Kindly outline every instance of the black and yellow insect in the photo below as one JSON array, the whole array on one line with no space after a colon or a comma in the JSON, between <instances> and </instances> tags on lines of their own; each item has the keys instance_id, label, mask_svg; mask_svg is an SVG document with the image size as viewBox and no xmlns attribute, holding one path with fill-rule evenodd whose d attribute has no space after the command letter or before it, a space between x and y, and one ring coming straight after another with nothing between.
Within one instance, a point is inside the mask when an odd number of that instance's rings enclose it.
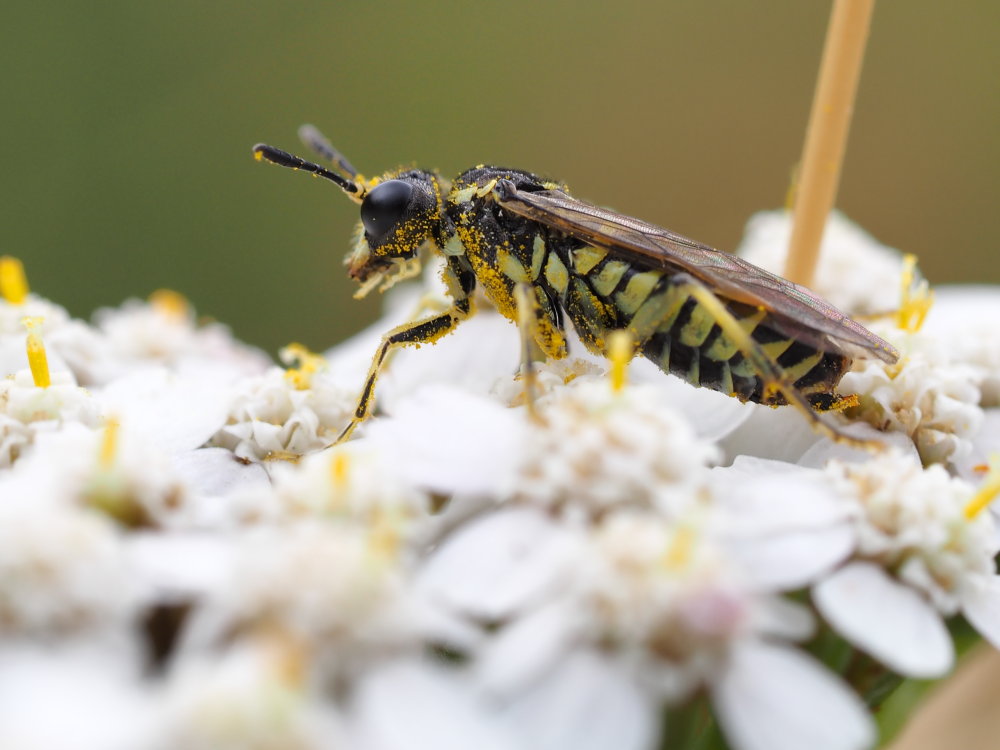
<instances>
[{"instance_id":1,"label":"black and yellow insect","mask_svg":"<svg viewBox=\"0 0 1000 750\"><path fill-rule=\"evenodd\" d=\"M419 271L418 251L425 245L445 257L443 278L452 299L451 309L387 332L372 362L353 420L340 438L344 439L371 412L375 382L387 354L397 346L435 342L473 312L472 295L477 283L505 318L518 320L517 287L527 290L536 344L548 358L567 357L566 318L589 351L606 356L611 332L628 330L641 353L664 371L747 402L797 405L817 429L836 439L851 440L815 414L846 405L834 390L854 358L874 356L891 363L898 359L896 349L810 291L740 259L642 221L572 198L563 185L521 170L479 165L459 175L449 186L436 172L404 168L367 181L313 127L299 131L304 142L336 167L337 173L265 144L254 146L254 157L331 179L362 207L353 249L346 259L350 276L362 285L357 297L378 286L382 289Z\"/></svg>"}]
</instances>

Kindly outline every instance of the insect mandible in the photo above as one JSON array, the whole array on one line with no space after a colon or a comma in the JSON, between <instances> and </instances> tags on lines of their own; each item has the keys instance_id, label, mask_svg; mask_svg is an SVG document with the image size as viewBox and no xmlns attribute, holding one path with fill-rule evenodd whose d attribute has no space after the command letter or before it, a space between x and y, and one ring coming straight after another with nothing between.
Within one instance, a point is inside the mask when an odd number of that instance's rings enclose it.
<instances>
[{"instance_id":1,"label":"insect mandible","mask_svg":"<svg viewBox=\"0 0 1000 750\"><path fill-rule=\"evenodd\" d=\"M615 330L628 330L639 352L664 371L744 401L797 407L821 434L845 442L863 445L815 413L839 409L851 402L834 391L855 357L876 357L891 364L899 358L896 349L809 290L743 260L648 223L571 197L564 185L522 170L480 165L461 173L450 185L434 171L400 168L368 181L313 127L305 125L299 133L306 145L333 165L334 171L263 143L253 147L255 158L317 175L335 183L360 205L361 218L352 249L345 259L350 277L360 283L356 298L419 273L419 252L425 245L444 256L443 277L452 305L443 312L399 326L385 334L371 364L353 417L337 441L345 440L372 411L375 384L386 357L395 347L435 342L473 312L472 293L478 284L503 316L518 321L517 287L528 293L535 343L548 358L567 357L566 318L588 350L607 357L609 338Z\"/></svg>"}]
</instances>

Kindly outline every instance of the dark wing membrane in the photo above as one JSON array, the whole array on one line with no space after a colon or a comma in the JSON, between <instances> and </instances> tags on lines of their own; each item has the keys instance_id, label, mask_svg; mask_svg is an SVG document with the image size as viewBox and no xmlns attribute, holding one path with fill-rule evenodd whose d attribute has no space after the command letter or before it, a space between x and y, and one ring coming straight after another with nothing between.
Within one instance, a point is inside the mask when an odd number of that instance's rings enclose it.
<instances>
[{"instance_id":1,"label":"dark wing membrane","mask_svg":"<svg viewBox=\"0 0 1000 750\"><path fill-rule=\"evenodd\" d=\"M838 349L851 356L872 354L889 363L895 362L899 356L895 348L804 287L784 279L731 254L721 252L649 223L575 199L561 190L532 192L520 191L509 181L500 180L496 189L497 200L506 210L557 229L634 262L640 262L649 267L688 273L725 298L764 307L772 313L770 323L784 335L804 342L820 350Z\"/></svg>"}]
</instances>

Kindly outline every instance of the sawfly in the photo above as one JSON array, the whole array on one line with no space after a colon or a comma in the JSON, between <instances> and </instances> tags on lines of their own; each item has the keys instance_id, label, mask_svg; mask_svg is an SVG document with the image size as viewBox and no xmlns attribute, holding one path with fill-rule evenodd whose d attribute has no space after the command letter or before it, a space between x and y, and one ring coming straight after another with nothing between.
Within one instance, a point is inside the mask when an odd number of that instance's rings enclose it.
<instances>
[{"instance_id":1,"label":"sawfly","mask_svg":"<svg viewBox=\"0 0 1000 750\"><path fill-rule=\"evenodd\" d=\"M340 437L342 441L371 413L378 374L389 352L400 346L432 343L448 333L473 312L473 292L478 284L503 316L518 322L518 298L527 299L534 343L547 357L567 357L567 318L588 350L607 357L611 333L626 330L640 353L664 371L744 401L797 407L818 431L834 439L858 443L816 413L841 409L857 401L836 394L835 388L856 357L875 357L892 364L899 356L892 346L809 290L743 260L654 225L575 198L564 185L522 170L481 165L463 172L449 184L432 170L398 169L367 181L314 127L304 126L299 133L305 144L331 164L332 170L263 143L253 147L255 158L329 179L360 205L360 222L346 263L350 277L361 284L356 297L419 273L419 252L424 245L444 256L443 279L452 302L446 311L402 325L385 334L371 364L352 420Z\"/></svg>"}]
</instances>

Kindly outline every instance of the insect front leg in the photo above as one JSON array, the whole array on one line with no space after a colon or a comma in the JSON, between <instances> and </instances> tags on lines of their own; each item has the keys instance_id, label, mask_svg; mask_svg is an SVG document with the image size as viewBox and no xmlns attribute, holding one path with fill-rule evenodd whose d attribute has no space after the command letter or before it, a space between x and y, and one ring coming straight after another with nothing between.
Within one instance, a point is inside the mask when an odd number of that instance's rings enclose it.
<instances>
[{"instance_id":1,"label":"insect front leg","mask_svg":"<svg viewBox=\"0 0 1000 750\"><path fill-rule=\"evenodd\" d=\"M430 344L454 330L456 326L470 314L471 308L468 298L456 302L455 306L443 313L430 318L401 325L385 334L370 366L353 418L334 443L339 444L348 439L358 425L369 416L374 400L374 388L381 369L388 355L397 347L411 345Z\"/></svg>"},{"instance_id":2,"label":"insect front leg","mask_svg":"<svg viewBox=\"0 0 1000 750\"><path fill-rule=\"evenodd\" d=\"M723 333L757 372L765 390L780 393L788 403L800 411L815 431L837 442L864 449L882 449L881 444L852 437L820 417L812 407L808 400L778 363L741 325L739 321L726 307L719 297L701 282L688 274L676 274L671 279L679 293L688 295L712 317Z\"/></svg>"}]
</instances>

